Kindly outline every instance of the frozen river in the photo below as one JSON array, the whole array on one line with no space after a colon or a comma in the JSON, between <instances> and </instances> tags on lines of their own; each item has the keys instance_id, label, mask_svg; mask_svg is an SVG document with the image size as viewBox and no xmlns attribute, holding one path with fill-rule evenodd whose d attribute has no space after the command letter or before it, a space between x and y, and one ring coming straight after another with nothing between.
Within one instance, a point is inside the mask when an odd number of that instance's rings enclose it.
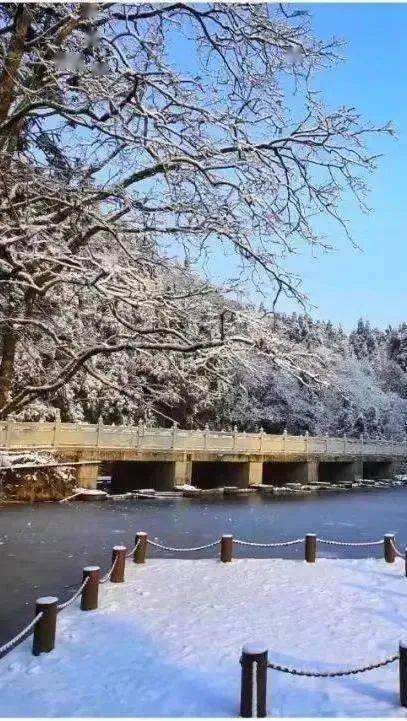
<instances>
[{"instance_id":1,"label":"frozen river","mask_svg":"<svg viewBox=\"0 0 407 721\"><path fill-rule=\"evenodd\" d=\"M96 563L104 570L110 566L111 546L120 543L133 547L135 531L144 530L153 539L169 545L192 546L208 543L220 537L221 533L232 533L237 538L262 542L293 539L312 532L326 538L356 541L377 540L387 532L396 532L399 547L403 548L407 541L407 487L322 494L291 498L265 498L253 494L245 497L202 499L110 501L94 503L48 504L0 506L0 542L1 562L0 607L0 642L6 640L32 617L35 598L52 593L64 601L81 581L83 566ZM235 556L303 558L303 545L288 548L263 549L235 546ZM348 557L381 556L382 547L354 549L332 546L321 546L319 552L325 556L339 555ZM192 554L175 554L160 552L149 547L150 555L172 557L216 557L217 548Z\"/></svg>"}]
</instances>

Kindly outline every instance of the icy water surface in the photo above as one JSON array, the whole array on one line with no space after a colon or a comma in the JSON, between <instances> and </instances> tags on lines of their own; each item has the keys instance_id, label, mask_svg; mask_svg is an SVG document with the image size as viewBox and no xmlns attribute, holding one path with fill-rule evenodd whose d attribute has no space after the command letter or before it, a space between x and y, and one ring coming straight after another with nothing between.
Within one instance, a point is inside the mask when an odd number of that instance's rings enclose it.
<instances>
[{"instance_id":1,"label":"icy water surface","mask_svg":"<svg viewBox=\"0 0 407 721\"><path fill-rule=\"evenodd\" d=\"M211 542L224 533L232 533L236 538L266 542L302 537L307 531L317 533L320 537L354 541L377 540L386 532L396 532L399 547L403 548L407 541L407 487L364 491L336 492L292 498L282 497L269 499L252 494L245 497L210 499L146 500L0 506L0 642L6 640L32 617L35 598L44 595L58 595L61 601L69 597L81 580L83 565L100 564L103 570L109 569L112 545L123 543L130 549L134 544L135 531L146 530L150 537L167 545L194 546ZM285 548L269 549L235 546L235 556L303 558L303 545ZM346 556L350 557L381 556L382 547L354 549L320 545L319 554L326 556ZM153 556L216 558L217 548L190 554L165 553L148 547Z\"/></svg>"}]
</instances>

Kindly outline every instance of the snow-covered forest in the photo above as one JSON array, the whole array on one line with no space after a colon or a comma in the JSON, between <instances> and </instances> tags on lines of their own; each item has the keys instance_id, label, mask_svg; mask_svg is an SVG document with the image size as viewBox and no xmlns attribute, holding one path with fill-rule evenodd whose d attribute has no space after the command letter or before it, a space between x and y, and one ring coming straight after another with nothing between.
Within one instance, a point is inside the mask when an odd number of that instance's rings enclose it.
<instances>
[{"instance_id":1,"label":"snow-covered forest","mask_svg":"<svg viewBox=\"0 0 407 721\"><path fill-rule=\"evenodd\" d=\"M313 321L308 315L279 316L278 326L289 330L289 336L297 348L304 347L312 354L317 354L326 361L326 374L321 384L304 385L290 375L265 365L262 378L241 376L245 390L240 389L238 403L230 413L239 425L257 428L261 426L272 432L281 432L285 428L292 433L303 433L359 436L363 434L373 437L401 439L405 437L407 418L407 324L381 330L371 327L369 323L360 320L356 328L349 334L327 322Z\"/></svg>"},{"instance_id":2,"label":"snow-covered forest","mask_svg":"<svg viewBox=\"0 0 407 721\"><path fill-rule=\"evenodd\" d=\"M327 322L314 321L308 316L295 314L291 316L279 315L275 321L285 338L287 331L292 343L292 352L317 354L324 364L319 383L304 383L302 378L273 364L267 356L252 354L250 359L243 360L225 373L221 355L216 358L215 373L206 377L197 373L194 362L180 370L168 357L168 362L159 362L155 368L148 364L142 369L136 368L130 356L123 356L110 363L109 377L116 379L118 390L101 383L91 376L78 378L67 387L51 406L45 403L31 407L22 417L53 419L57 407L65 420L83 420L94 422L101 418L107 423L132 423L141 419L159 425L168 425L170 418L184 427L232 428L235 424L241 430L258 430L262 427L268 432L281 433L285 428L291 433L302 433L358 436L362 433L372 437L403 439L407 428L407 324L381 331L361 320L356 329L349 334ZM154 403L142 402L143 384L156 388ZM129 392L123 395L122 387L128 388Z\"/></svg>"},{"instance_id":3,"label":"snow-covered forest","mask_svg":"<svg viewBox=\"0 0 407 721\"><path fill-rule=\"evenodd\" d=\"M63 420L128 424L140 421L165 426L174 421L186 428L208 427L229 429L236 425L241 430L258 430L262 427L266 432L281 433L285 428L291 433L301 433L360 436L401 439L405 437L407 426L407 323L382 330L370 326L369 322L360 320L357 327L349 334L327 322L315 321L310 316L298 314L289 315L279 314L265 321L258 310L259 322L269 325L269 337L300 364L304 354L311 370L318 367L318 374L314 380L281 364L276 364L266 352L251 349L236 354L232 365L227 353L223 363L222 352L213 356L210 373L201 370L195 359L189 356L179 359L167 353L156 357L155 363L136 364L130 353L125 353L109 358L101 371L109 377L109 383L103 382L94 374L79 374L49 401L36 401L19 414L18 418L51 420L58 416ZM241 313L252 317L257 314L251 309ZM146 395L145 388L154 389Z\"/></svg>"},{"instance_id":4,"label":"snow-covered forest","mask_svg":"<svg viewBox=\"0 0 407 721\"><path fill-rule=\"evenodd\" d=\"M314 323L305 315L286 317L276 312L284 296L306 308L301 279L287 271L287 258L308 249L324 249L352 236L341 209L345 194L364 208L368 174L374 170L376 159L369 151L369 136L393 132L387 122L378 127L363 120L354 107L328 108L318 90L318 75L340 62L341 44L336 38L316 39L307 11L271 4L235 5L201 4L3 4L0 12L0 418L47 418L128 423L139 420L194 426L257 428L276 431L395 435L404 434L406 392L404 346L405 328L380 332L362 324L350 337L328 324ZM318 218L329 217L336 229L332 240L319 233ZM247 304L248 292L263 301L258 309Z\"/></svg>"}]
</instances>

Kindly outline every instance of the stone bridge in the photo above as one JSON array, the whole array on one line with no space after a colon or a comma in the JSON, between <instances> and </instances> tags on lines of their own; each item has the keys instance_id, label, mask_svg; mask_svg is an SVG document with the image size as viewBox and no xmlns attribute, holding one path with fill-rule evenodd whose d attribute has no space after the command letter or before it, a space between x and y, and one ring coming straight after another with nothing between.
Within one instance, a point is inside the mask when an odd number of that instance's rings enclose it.
<instances>
[{"instance_id":1,"label":"stone bridge","mask_svg":"<svg viewBox=\"0 0 407 721\"><path fill-rule=\"evenodd\" d=\"M202 488L221 486L247 487L263 484L283 485L288 482L311 483L319 480L333 482L353 481L357 478L388 478L400 471L407 457L407 443L365 438L294 436L286 434L242 433L237 431L183 430L175 427L168 429L139 426L108 426L100 424L49 422L31 423L9 421L0 423L0 450L52 449L61 461L81 461L78 471L78 485L94 489L102 469L107 467L112 476L112 492L121 492L141 488L153 488L157 490L169 490L176 485L192 484Z\"/></svg>"}]
</instances>

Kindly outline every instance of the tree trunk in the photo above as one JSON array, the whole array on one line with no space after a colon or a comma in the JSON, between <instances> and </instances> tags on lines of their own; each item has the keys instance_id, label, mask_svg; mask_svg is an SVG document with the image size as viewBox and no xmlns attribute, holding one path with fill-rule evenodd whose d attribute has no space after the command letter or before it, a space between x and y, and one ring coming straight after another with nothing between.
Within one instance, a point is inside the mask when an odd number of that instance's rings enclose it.
<instances>
[{"instance_id":1,"label":"tree trunk","mask_svg":"<svg viewBox=\"0 0 407 721\"><path fill-rule=\"evenodd\" d=\"M17 334L14 328L6 325L2 337L2 355L0 365L0 419L2 415L1 409L8 403L11 398L14 377L15 357L17 342Z\"/></svg>"},{"instance_id":2,"label":"tree trunk","mask_svg":"<svg viewBox=\"0 0 407 721\"><path fill-rule=\"evenodd\" d=\"M14 30L8 50L4 65L4 69L0 79L0 121L4 121L7 118L9 110L15 96L15 89L17 84L18 72L24 52L25 45L27 34L30 24L31 13L25 5L21 4L17 8L14 20Z\"/></svg>"},{"instance_id":3,"label":"tree trunk","mask_svg":"<svg viewBox=\"0 0 407 721\"><path fill-rule=\"evenodd\" d=\"M13 396L13 387L15 383L15 361L20 333L19 327L11 323L5 323L0 326L2 333L0 340L0 419L8 414L2 410L6 405L8 406ZM33 303L33 299L31 291L27 291L23 298L17 289L11 289L5 306L3 318L6 320L20 316L27 317L31 314Z\"/></svg>"}]
</instances>

